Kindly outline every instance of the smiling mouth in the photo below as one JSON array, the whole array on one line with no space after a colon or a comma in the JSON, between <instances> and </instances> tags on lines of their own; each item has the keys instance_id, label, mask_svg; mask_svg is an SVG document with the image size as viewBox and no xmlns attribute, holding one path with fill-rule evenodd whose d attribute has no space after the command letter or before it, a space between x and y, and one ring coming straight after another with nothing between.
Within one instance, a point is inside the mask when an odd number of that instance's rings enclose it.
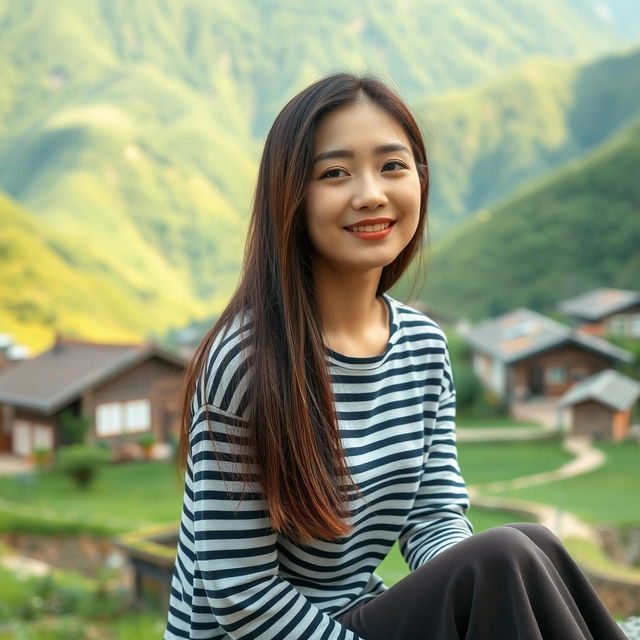
<instances>
[{"instance_id":1,"label":"smiling mouth","mask_svg":"<svg viewBox=\"0 0 640 640\"><path fill-rule=\"evenodd\" d=\"M366 232L378 232L386 229L395 224L395 221L391 222L388 222L372 225L352 226L343 228L349 231Z\"/></svg>"}]
</instances>

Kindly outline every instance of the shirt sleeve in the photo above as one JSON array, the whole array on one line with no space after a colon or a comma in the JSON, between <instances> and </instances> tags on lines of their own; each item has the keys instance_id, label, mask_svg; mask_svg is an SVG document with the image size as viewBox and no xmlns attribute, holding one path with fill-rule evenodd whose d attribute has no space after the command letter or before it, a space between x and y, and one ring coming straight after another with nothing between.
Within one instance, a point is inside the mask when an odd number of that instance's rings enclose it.
<instances>
[{"instance_id":1,"label":"shirt sleeve","mask_svg":"<svg viewBox=\"0 0 640 640\"><path fill-rule=\"evenodd\" d=\"M423 473L419 489L410 514L399 536L400 550L411 572L441 552L474 533L473 526L465 514L469 506L469 496L458 464L455 433L456 395L448 347L444 338L443 361L443 373L437 403L435 423L432 416L425 415L425 447Z\"/></svg>"},{"instance_id":2,"label":"shirt sleeve","mask_svg":"<svg viewBox=\"0 0 640 640\"><path fill-rule=\"evenodd\" d=\"M206 600L215 619L229 637L235 640L282 640L302 637L307 640L361 640L355 633L337 622L310 602L289 582L278 576L277 534L274 529L259 485L251 479L252 470L247 460L246 424L240 418L207 404L209 427L207 425L204 406L194 414L190 436L190 453L193 470L193 509L195 557L194 590L206 595ZM229 435L235 436L237 441L230 440ZM206 621L199 615L199 623Z\"/></svg>"}]
</instances>

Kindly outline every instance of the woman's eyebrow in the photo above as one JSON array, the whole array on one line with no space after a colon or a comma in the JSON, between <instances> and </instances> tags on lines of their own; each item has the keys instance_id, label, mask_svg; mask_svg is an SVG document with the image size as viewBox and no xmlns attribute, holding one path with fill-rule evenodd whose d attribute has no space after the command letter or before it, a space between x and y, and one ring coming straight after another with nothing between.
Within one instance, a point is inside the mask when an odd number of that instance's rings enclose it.
<instances>
[{"instance_id":1,"label":"woman's eyebrow","mask_svg":"<svg viewBox=\"0 0 640 640\"><path fill-rule=\"evenodd\" d=\"M354 152L350 150L337 149L320 153L315 158L313 162L314 164L322 160L337 158L354 158ZM402 151L410 155L409 150L404 145L397 143L390 143L381 145L374 148L374 154L380 154L392 151Z\"/></svg>"}]
</instances>

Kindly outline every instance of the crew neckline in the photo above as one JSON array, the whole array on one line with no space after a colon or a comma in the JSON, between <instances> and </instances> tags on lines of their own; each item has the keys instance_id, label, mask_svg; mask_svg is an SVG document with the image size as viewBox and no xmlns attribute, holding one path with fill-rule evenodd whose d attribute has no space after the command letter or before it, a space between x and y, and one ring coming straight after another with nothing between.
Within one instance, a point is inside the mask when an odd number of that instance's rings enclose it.
<instances>
[{"instance_id":1,"label":"crew neckline","mask_svg":"<svg viewBox=\"0 0 640 640\"><path fill-rule=\"evenodd\" d=\"M385 293L380 294L388 308L388 317L389 339L383 353L376 356L364 357L347 356L325 346L325 350L330 361L339 366L345 368L361 370L378 368L386 361L394 346L397 341L399 330L398 313L393 299Z\"/></svg>"}]
</instances>

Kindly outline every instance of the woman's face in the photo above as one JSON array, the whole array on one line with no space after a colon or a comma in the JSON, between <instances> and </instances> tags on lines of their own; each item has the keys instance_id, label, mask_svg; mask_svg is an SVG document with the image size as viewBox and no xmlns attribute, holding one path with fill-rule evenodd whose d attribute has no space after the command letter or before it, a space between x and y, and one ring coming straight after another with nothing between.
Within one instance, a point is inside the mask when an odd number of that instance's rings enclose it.
<instances>
[{"instance_id":1,"label":"woman's face","mask_svg":"<svg viewBox=\"0 0 640 640\"><path fill-rule=\"evenodd\" d=\"M315 252L315 259L331 270L357 269L364 270L383 267L393 262L414 236L419 220L420 196L420 180L408 138L400 124L380 108L368 101L363 101L344 106L328 113L319 121L316 131L313 172L306 199L305 220L310 240ZM386 231L354 230L353 226L388 225L390 221L391 225Z\"/></svg>"}]
</instances>

